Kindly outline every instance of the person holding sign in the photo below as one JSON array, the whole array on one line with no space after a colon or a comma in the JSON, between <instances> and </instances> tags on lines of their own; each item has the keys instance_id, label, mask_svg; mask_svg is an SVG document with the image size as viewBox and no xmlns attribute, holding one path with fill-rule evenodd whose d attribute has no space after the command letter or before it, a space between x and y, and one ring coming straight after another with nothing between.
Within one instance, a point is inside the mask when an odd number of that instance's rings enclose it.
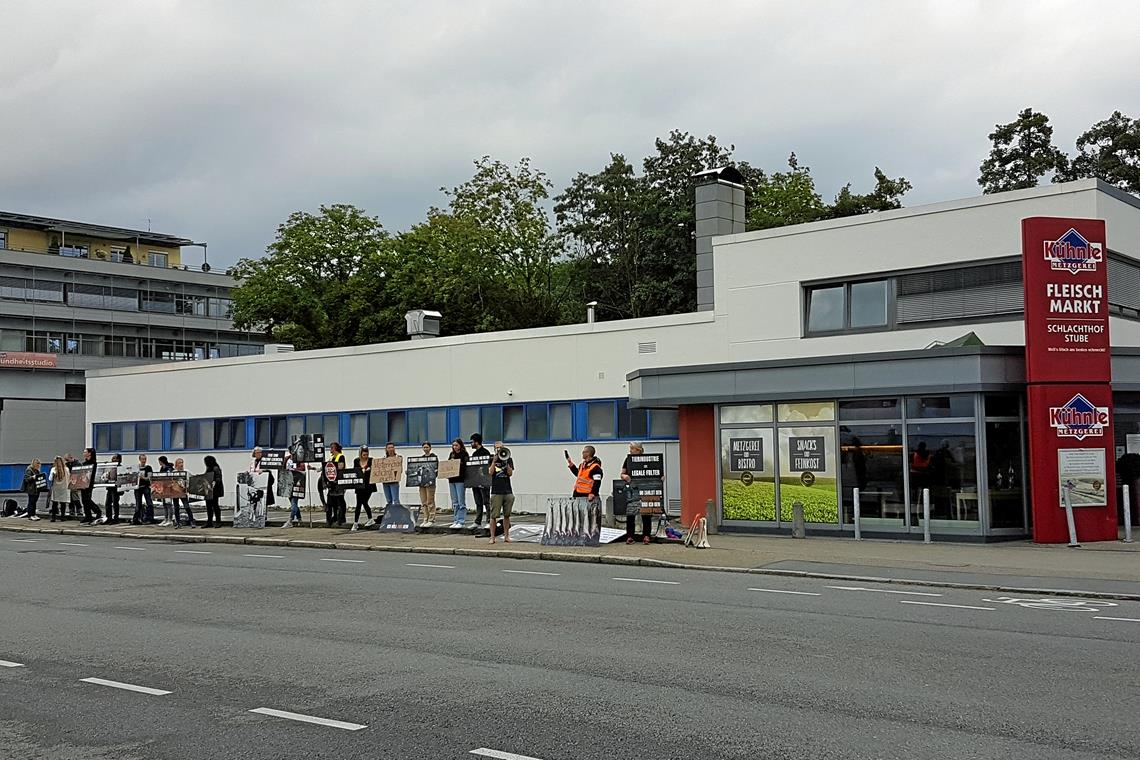
<instances>
[{"instance_id":1,"label":"person holding sign","mask_svg":"<svg viewBox=\"0 0 1140 760\"><path fill-rule=\"evenodd\" d=\"M364 528L372 527L375 523L369 504L370 497L376 490L375 485L370 482L374 459L370 457L369 448L365 446L361 446L358 453L358 457L354 459L353 470L362 478L363 484L355 488L356 508L355 506L354 520L351 530L355 531L359 529L359 520L362 507L369 520L365 523Z\"/></svg>"},{"instance_id":2,"label":"person holding sign","mask_svg":"<svg viewBox=\"0 0 1140 760\"><path fill-rule=\"evenodd\" d=\"M423 457L435 460L435 468L421 467L420 476L418 487L422 513L422 527L431 527L434 523L436 512L435 498L436 490L435 476L438 471L438 458L432 451L431 442L424 441L422 445ZM430 479L427 473L430 469Z\"/></svg>"},{"instance_id":3,"label":"person holding sign","mask_svg":"<svg viewBox=\"0 0 1140 760\"><path fill-rule=\"evenodd\" d=\"M633 441L629 446L629 453L622 464L621 479L628 484L632 481L633 457L645 454L643 444ZM641 514L643 544L651 544L652 514ZM626 544L634 544L635 515L627 506L626 521L627 533Z\"/></svg>"},{"instance_id":4,"label":"person holding sign","mask_svg":"<svg viewBox=\"0 0 1140 760\"><path fill-rule=\"evenodd\" d=\"M43 477L41 470L41 463L39 459L33 459L25 471L21 487L27 496L27 509L17 517L26 517L33 522L40 519L36 514L40 488L39 482Z\"/></svg>"},{"instance_id":5,"label":"person holding sign","mask_svg":"<svg viewBox=\"0 0 1140 760\"><path fill-rule=\"evenodd\" d=\"M464 527L466 520L465 483L466 473L466 466L469 456L462 438L456 438L452 443L448 461L458 460L459 466L457 475L448 477L449 494L454 516L453 522L449 527L453 529Z\"/></svg>"},{"instance_id":6,"label":"person holding sign","mask_svg":"<svg viewBox=\"0 0 1140 760\"><path fill-rule=\"evenodd\" d=\"M223 473L215 457L211 455L206 455L203 460L205 467L205 474L211 476L212 487L211 494L206 496L205 501L207 516L206 528L222 528L219 499L224 495ZM142 475L140 469L140 481Z\"/></svg>"},{"instance_id":7,"label":"person holding sign","mask_svg":"<svg viewBox=\"0 0 1140 760\"><path fill-rule=\"evenodd\" d=\"M484 447L481 433L473 433L470 438L472 450L469 456L467 464L467 483L471 489L476 508L475 522L474 526L476 530L480 527L485 509L489 511L490 501L490 479L491 453Z\"/></svg>"},{"instance_id":8,"label":"person holding sign","mask_svg":"<svg viewBox=\"0 0 1140 760\"><path fill-rule=\"evenodd\" d=\"M179 508L180 504L186 513L189 527L193 528L197 527L193 513L190 506L188 495L174 499L174 527L180 527L180 512ZM174 470L185 475L185 463L183 458L176 458L174 465Z\"/></svg>"},{"instance_id":9,"label":"person holding sign","mask_svg":"<svg viewBox=\"0 0 1140 760\"><path fill-rule=\"evenodd\" d=\"M494 447L494 456L491 468L491 478L489 515L490 543L495 544L498 517L502 515L504 542L510 542L510 518L515 498L511 484L514 468L514 463L509 450L500 442L495 442Z\"/></svg>"},{"instance_id":10,"label":"person holding sign","mask_svg":"<svg viewBox=\"0 0 1140 760\"><path fill-rule=\"evenodd\" d=\"M154 468L147 464L147 458L146 454L139 454L138 459L138 476L135 494L136 509L131 522L135 525L144 524L150 524L154 522L153 500L151 490L151 477ZM144 500L146 504L145 512L143 506Z\"/></svg>"},{"instance_id":11,"label":"person holding sign","mask_svg":"<svg viewBox=\"0 0 1140 760\"><path fill-rule=\"evenodd\" d=\"M592 503L598 500L603 474L601 461L596 455L596 449L590 445L585 445L582 451L582 461L581 465L575 465L567 453L565 453L568 468L576 477L571 497L578 498L583 498Z\"/></svg>"},{"instance_id":12,"label":"person holding sign","mask_svg":"<svg viewBox=\"0 0 1140 760\"><path fill-rule=\"evenodd\" d=\"M51 506L51 522L55 522L57 518L57 509L59 521L65 520L67 515L67 506L70 501L70 494L68 488L68 473L63 457L56 456L49 474L49 483Z\"/></svg>"},{"instance_id":13,"label":"person holding sign","mask_svg":"<svg viewBox=\"0 0 1140 760\"><path fill-rule=\"evenodd\" d=\"M328 500L326 504L326 522L329 527L344 526L346 522L347 504L343 488L335 484L340 475L346 468L346 459L341 445L337 442L332 442L329 447L330 455L326 467L326 485L328 489ZM328 464L332 465L334 469L331 473L327 469ZM328 478L330 473L334 477Z\"/></svg>"},{"instance_id":14,"label":"person holding sign","mask_svg":"<svg viewBox=\"0 0 1140 760\"><path fill-rule=\"evenodd\" d=\"M102 511L94 502L92 498L95 483L96 453L93 448L86 448L83 452L83 459L81 466L90 470L84 489L80 489L80 498L84 512L84 523L91 524L102 517Z\"/></svg>"},{"instance_id":15,"label":"person holding sign","mask_svg":"<svg viewBox=\"0 0 1140 760\"><path fill-rule=\"evenodd\" d=\"M397 454L395 444L390 442L385 445L385 458L391 460L395 457L399 462L389 462L382 484L386 505L399 504L400 479L402 475L402 458Z\"/></svg>"}]
</instances>

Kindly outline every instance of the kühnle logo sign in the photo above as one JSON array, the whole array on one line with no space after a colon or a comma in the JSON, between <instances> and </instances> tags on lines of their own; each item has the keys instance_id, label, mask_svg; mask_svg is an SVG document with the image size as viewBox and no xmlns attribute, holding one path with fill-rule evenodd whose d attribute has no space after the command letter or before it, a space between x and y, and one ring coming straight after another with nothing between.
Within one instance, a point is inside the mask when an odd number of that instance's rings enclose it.
<instances>
[{"instance_id":1,"label":"k\u00fchnle logo sign","mask_svg":"<svg viewBox=\"0 0 1140 760\"><path fill-rule=\"evenodd\" d=\"M1058 437L1082 440L1088 437L1101 437L1109 421L1108 407L1096 407L1079 392L1062 407L1049 407L1049 423L1055 430Z\"/></svg>"},{"instance_id":2,"label":"k\u00fchnle logo sign","mask_svg":"<svg viewBox=\"0 0 1140 760\"><path fill-rule=\"evenodd\" d=\"M1044 258L1049 262L1053 271L1067 271L1074 275L1083 271L1096 271L1100 263L1104 262L1104 253L1102 244L1090 242L1074 229L1070 228L1062 237L1054 241L1044 241Z\"/></svg>"}]
</instances>

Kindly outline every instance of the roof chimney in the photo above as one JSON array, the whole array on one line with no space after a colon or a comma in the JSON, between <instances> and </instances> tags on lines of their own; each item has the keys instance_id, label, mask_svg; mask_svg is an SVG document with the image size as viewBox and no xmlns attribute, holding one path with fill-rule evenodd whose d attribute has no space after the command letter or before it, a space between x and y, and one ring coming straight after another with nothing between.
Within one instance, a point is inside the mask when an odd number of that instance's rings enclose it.
<instances>
[{"instance_id":1,"label":"roof chimney","mask_svg":"<svg viewBox=\"0 0 1140 760\"><path fill-rule=\"evenodd\" d=\"M727 166L706 170L695 175L695 231L697 294L697 311L708 311L714 309L713 264L712 239L717 236L745 232L745 200L743 175L734 167Z\"/></svg>"}]
</instances>

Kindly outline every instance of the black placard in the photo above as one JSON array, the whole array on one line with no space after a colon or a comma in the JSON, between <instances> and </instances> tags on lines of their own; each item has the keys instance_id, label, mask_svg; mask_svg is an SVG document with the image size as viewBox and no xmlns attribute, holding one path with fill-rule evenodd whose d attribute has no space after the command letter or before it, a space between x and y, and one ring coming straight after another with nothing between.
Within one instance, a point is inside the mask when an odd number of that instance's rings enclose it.
<instances>
[{"instance_id":1,"label":"black placard","mask_svg":"<svg viewBox=\"0 0 1140 760\"><path fill-rule=\"evenodd\" d=\"M731 438L729 442L729 470L735 472L764 472L763 442L763 438Z\"/></svg>"},{"instance_id":2,"label":"black placard","mask_svg":"<svg viewBox=\"0 0 1140 760\"><path fill-rule=\"evenodd\" d=\"M465 483L466 487L490 487L491 483L491 476L489 472L489 467L492 456L489 452L488 454L469 457L466 470Z\"/></svg>"},{"instance_id":3,"label":"black placard","mask_svg":"<svg viewBox=\"0 0 1140 760\"><path fill-rule=\"evenodd\" d=\"M819 472L825 469L824 461L825 455L825 440L823 436L810 436L806 437L789 437L789 450L790 464L789 471L794 472Z\"/></svg>"},{"instance_id":4,"label":"black placard","mask_svg":"<svg viewBox=\"0 0 1140 760\"><path fill-rule=\"evenodd\" d=\"M284 449L263 449L260 464L260 470L275 470L283 468L285 451Z\"/></svg>"},{"instance_id":5,"label":"black placard","mask_svg":"<svg viewBox=\"0 0 1140 760\"><path fill-rule=\"evenodd\" d=\"M433 486L436 482L439 464L438 456L433 455L409 457L405 460L406 472L406 487Z\"/></svg>"}]
</instances>

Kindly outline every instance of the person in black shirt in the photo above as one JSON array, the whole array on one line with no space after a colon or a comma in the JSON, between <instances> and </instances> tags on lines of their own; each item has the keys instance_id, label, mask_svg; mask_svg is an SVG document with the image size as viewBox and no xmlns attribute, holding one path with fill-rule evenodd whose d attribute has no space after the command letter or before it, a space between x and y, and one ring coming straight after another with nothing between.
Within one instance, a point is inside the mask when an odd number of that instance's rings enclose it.
<instances>
[{"instance_id":1,"label":"person in black shirt","mask_svg":"<svg viewBox=\"0 0 1140 760\"><path fill-rule=\"evenodd\" d=\"M84 519L80 524L91 524L102 517L102 512L92 499L92 495L95 484L96 452L91 447L83 450L83 459L81 466L90 468L90 475L87 487L80 491L80 497L84 513Z\"/></svg>"},{"instance_id":2,"label":"person in black shirt","mask_svg":"<svg viewBox=\"0 0 1140 760\"><path fill-rule=\"evenodd\" d=\"M147 464L147 458L146 454L139 454L138 477L135 493L136 510L132 518L131 525L151 524L154 520L153 505L151 490L151 477L154 468ZM146 505L145 512L143 506L144 500Z\"/></svg>"},{"instance_id":3,"label":"person in black shirt","mask_svg":"<svg viewBox=\"0 0 1140 760\"><path fill-rule=\"evenodd\" d=\"M219 499L224 495L223 473L215 457L211 455L206 455L203 460L206 468L205 474L212 475L212 496L206 496L205 503L207 517L206 528L222 528Z\"/></svg>"},{"instance_id":4,"label":"person in black shirt","mask_svg":"<svg viewBox=\"0 0 1140 760\"><path fill-rule=\"evenodd\" d=\"M509 451L500 441L494 444L494 456L491 468L490 506L489 511L490 543L495 544L498 517L502 515L504 542L510 542L510 518L515 498L511 484L514 468L514 464Z\"/></svg>"},{"instance_id":5,"label":"person in black shirt","mask_svg":"<svg viewBox=\"0 0 1140 760\"><path fill-rule=\"evenodd\" d=\"M449 494L454 516L453 522L449 527L453 529L464 527L466 520L465 482L466 476L466 466L469 455L462 439L457 438L453 441L448 460L460 460L459 476L448 477Z\"/></svg>"},{"instance_id":6,"label":"person in black shirt","mask_svg":"<svg viewBox=\"0 0 1140 760\"><path fill-rule=\"evenodd\" d=\"M491 462L491 453L484 447L481 434L473 433L470 439L472 450L468 458L467 465L469 477L473 470L483 469L484 476L488 473ZM477 530L481 525L485 508L489 510L490 494L489 486L478 484L485 481L481 475L479 479L473 480L471 488L476 508L476 513L474 526Z\"/></svg>"},{"instance_id":7,"label":"person in black shirt","mask_svg":"<svg viewBox=\"0 0 1140 760\"><path fill-rule=\"evenodd\" d=\"M629 444L629 452L623 463L620 477L626 484L630 483L633 469L632 462L632 456L644 455L644 449L641 443L634 442ZM634 533L636 516L627 505L626 518L626 525L627 529L626 544L634 544ZM641 514L643 543L647 544L651 543L652 515L648 514Z\"/></svg>"}]
</instances>

